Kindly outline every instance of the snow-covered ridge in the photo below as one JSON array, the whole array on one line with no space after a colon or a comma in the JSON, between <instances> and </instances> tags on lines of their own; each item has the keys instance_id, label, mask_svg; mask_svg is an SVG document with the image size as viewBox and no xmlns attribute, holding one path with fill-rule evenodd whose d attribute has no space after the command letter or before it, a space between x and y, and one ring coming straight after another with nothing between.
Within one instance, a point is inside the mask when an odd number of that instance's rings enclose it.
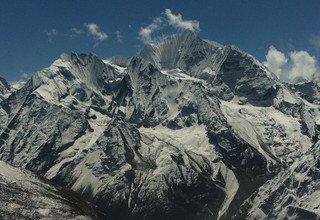
<instances>
[{"instance_id":1,"label":"snow-covered ridge","mask_svg":"<svg viewBox=\"0 0 320 220\"><path fill-rule=\"evenodd\" d=\"M182 32L183 33L171 36L160 42L148 45L141 51L140 56L160 69L170 69L179 68L183 70L187 70L192 75L203 77L205 77L205 73L210 75L218 71L220 63L226 55L227 51L224 46L203 40L196 36L193 32L189 31ZM210 67L210 71L204 71Z\"/></svg>"}]
</instances>

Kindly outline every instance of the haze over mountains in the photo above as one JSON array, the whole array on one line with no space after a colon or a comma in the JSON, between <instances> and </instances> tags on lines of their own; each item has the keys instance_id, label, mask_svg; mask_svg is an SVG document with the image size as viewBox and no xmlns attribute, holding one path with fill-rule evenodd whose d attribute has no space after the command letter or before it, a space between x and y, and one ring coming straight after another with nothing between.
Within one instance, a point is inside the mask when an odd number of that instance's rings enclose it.
<instances>
[{"instance_id":1,"label":"haze over mountains","mask_svg":"<svg viewBox=\"0 0 320 220\"><path fill-rule=\"evenodd\" d=\"M320 123L319 102L319 82L315 77L312 81L295 84L283 83L269 70L255 58L234 46L224 46L212 41L201 39L191 31L185 31L160 41L146 45L139 55L130 58L118 57L103 60L93 54L62 54L51 66L36 73L19 89L12 89L5 80L0 79L0 159L8 164L26 169L58 185L72 190L80 194L101 214L100 218L123 219L281 219L286 217L296 219L320 219L320 179L319 136ZM39 212L40 217L47 217L44 212ZM45 188L40 184L39 189Z\"/></svg>"}]
</instances>

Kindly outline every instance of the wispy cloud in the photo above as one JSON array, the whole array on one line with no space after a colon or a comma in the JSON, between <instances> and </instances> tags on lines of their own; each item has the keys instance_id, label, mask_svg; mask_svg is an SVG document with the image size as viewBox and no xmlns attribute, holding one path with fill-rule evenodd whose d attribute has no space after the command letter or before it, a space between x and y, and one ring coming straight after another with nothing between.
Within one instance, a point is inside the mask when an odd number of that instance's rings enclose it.
<instances>
[{"instance_id":1,"label":"wispy cloud","mask_svg":"<svg viewBox=\"0 0 320 220\"><path fill-rule=\"evenodd\" d=\"M154 19L152 23L145 27L142 27L139 32L139 36L140 40L144 42L145 43L149 43L153 41L152 39L152 35L155 31L160 29L163 22L163 18L162 17L158 17Z\"/></svg>"},{"instance_id":2,"label":"wispy cloud","mask_svg":"<svg viewBox=\"0 0 320 220\"><path fill-rule=\"evenodd\" d=\"M29 80L31 78L32 74L24 73L22 73L20 77L20 81L25 82Z\"/></svg>"},{"instance_id":3,"label":"wispy cloud","mask_svg":"<svg viewBox=\"0 0 320 220\"><path fill-rule=\"evenodd\" d=\"M313 46L314 46L315 49L320 51L320 32L319 34L315 34L311 35L310 39L309 40L310 44Z\"/></svg>"},{"instance_id":4,"label":"wispy cloud","mask_svg":"<svg viewBox=\"0 0 320 220\"><path fill-rule=\"evenodd\" d=\"M317 68L317 61L315 57L310 55L307 51L290 51L287 55L278 50L273 46L271 46L266 56L266 61L262 63L271 71L277 75L279 79L287 82L294 83L299 81L304 80L308 81L312 79L315 74L319 73L319 70Z\"/></svg>"},{"instance_id":5,"label":"wispy cloud","mask_svg":"<svg viewBox=\"0 0 320 220\"><path fill-rule=\"evenodd\" d=\"M106 33L100 29L100 28L97 24L93 23L88 23L90 24L86 24L86 27L89 32L89 34L95 38L95 39L99 41L103 41L107 39L108 37L107 33Z\"/></svg>"},{"instance_id":6,"label":"wispy cloud","mask_svg":"<svg viewBox=\"0 0 320 220\"><path fill-rule=\"evenodd\" d=\"M67 35L72 38L74 38L82 34L83 34L83 30L75 27L74 27L70 29L69 32L71 34Z\"/></svg>"},{"instance_id":7,"label":"wispy cloud","mask_svg":"<svg viewBox=\"0 0 320 220\"><path fill-rule=\"evenodd\" d=\"M58 31L55 29L52 29L48 30L44 30L44 32L47 36L52 37L58 35Z\"/></svg>"},{"instance_id":8,"label":"wispy cloud","mask_svg":"<svg viewBox=\"0 0 320 220\"><path fill-rule=\"evenodd\" d=\"M196 20L185 20L183 19L181 14L174 14L170 9L166 9L160 16L155 18L152 22L152 23L145 27L141 27L139 33L139 38L142 42L147 43L152 43L154 40L153 33L165 27L166 26L170 26L177 29L188 30L190 30L194 32L199 32L200 30L200 25L198 21Z\"/></svg>"},{"instance_id":9,"label":"wispy cloud","mask_svg":"<svg viewBox=\"0 0 320 220\"><path fill-rule=\"evenodd\" d=\"M83 33L84 32L80 29L74 27L70 29L73 33L78 34L78 35Z\"/></svg>"},{"instance_id":10,"label":"wispy cloud","mask_svg":"<svg viewBox=\"0 0 320 220\"><path fill-rule=\"evenodd\" d=\"M164 13L166 16L170 25L174 27L183 29L190 30L194 32L196 32L200 31L199 22L196 20L184 20L182 19L182 15L178 13L177 15L173 14L171 10L170 9L166 9Z\"/></svg>"},{"instance_id":11,"label":"wispy cloud","mask_svg":"<svg viewBox=\"0 0 320 220\"><path fill-rule=\"evenodd\" d=\"M58 34L58 31L57 30L53 28L53 29L48 30L44 30L45 35L48 37L48 41L51 43L53 43L54 36L55 38Z\"/></svg>"},{"instance_id":12,"label":"wispy cloud","mask_svg":"<svg viewBox=\"0 0 320 220\"><path fill-rule=\"evenodd\" d=\"M22 88L25 83L32 77L32 74L30 73L21 72L19 80L11 81L9 82L13 89L14 88L16 90Z\"/></svg>"},{"instance_id":13,"label":"wispy cloud","mask_svg":"<svg viewBox=\"0 0 320 220\"><path fill-rule=\"evenodd\" d=\"M115 34L117 42L122 43L123 41L123 37L121 32L120 31L116 31Z\"/></svg>"}]
</instances>

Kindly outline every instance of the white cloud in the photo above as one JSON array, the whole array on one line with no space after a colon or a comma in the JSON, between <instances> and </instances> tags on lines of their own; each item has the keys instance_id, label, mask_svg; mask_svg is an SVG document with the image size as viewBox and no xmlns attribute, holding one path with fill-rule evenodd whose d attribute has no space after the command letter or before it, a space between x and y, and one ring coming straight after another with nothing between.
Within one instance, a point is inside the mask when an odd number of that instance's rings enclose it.
<instances>
[{"instance_id":1,"label":"white cloud","mask_svg":"<svg viewBox=\"0 0 320 220\"><path fill-rule=\"evenodd\" d=\"M155 31L160 29L163 22L163 18L162 17L158 17L154 19L153 22L146 27L142 27L139 32L140 40L141 40L145 43L150 43L154 40L152 40L152 35Z\"/></svg>"},{"instance_id":2,"label":"white cloud","mask_svg":"<svg viewBox=\"0 0 320 220\"><path fill-rule=\"evenodd\" d=\"M48 41L51 43L53 43L54 36L55 38L58 34L58 31L55 29L51 29L49 30L44 30L44 32L47 36L48 37Z\"/></svg>"},{"instance_id":3,"label":"white cloud","mask_svg":"<svg viewBox=\"0 0 320 220\"><path fill-rule=\"evenodd\" d=\"M84 32L80 29L74 27L69 30L75 34L79 35L83 33Z\"/></svg>"},{"instance_id":4,"label":"white cloud","mask_svg":"<svg viewBox=\"0 0 320 220\"><path fill-rule=\"evenodd\" d=\"M266 56L266 61L263 63L266 67L280 78L280 76L282 73L282 68L287 64L288 60L283 53L279 51L273 46L271 46Z\"/></svg>"},{"instance_id":5,"label":"white cloud","mask_svg":"<svg viewBox=\"0 0 320 220\"><path fill-rule=\"evenodd\" d=\"M316 35L314 34L313 36L312 34L309 40L310 44L314 46L315 48L316 49L320 51L320 34Z\"/></svg>"},{"instance_id":6,"label":"white cloud","mask_svg":"<svg viewBox=\"0 0 320 220\"><path fill-rule=\"evenodd\" d=\"M123 41L123 37L121 32L120 31L116 31L115 34L117 41L117 42L122 43Z\"/></svg>"},{"instance_id":7,"label":"white cloud","mask_svg":"<svg viewBox=\"0 0 320 220\"><path fill-rule=\"evenodd\" d=\"M20 81L25 82L29 80L31 78L32 74L24 73L22 73L20 77Z\"/></svg>"},{"instance_id":8,"label":"white cloud","mask_svg":"<svg viewBox=\"0 0 320 220\"><path fill-rule=\"evenodd\" d=\"M70 34L67 35L71 38L74 38L82 34L83 34L83 30L81 29L79 29L75 27L74 27L70 29Z\"/></svg>"},{"instance_id":9,"label":"white cloud","mask_svg":"<svg viewBox=\"0 0 320 220\"><path fill-rule=\"evenodd\" d=\"M141 27L139 33L139 38L142 42L147 43L151 43L154 41L154 37L151 36L157 31L163 28L167 25L177 29L190 30L194 32L196 32L200 31L199 22L195 20L183 20L182 15L180 14L174 15L170 9L166 9L161 15L161 16L155 18L152 23L145 27Z\"/></svg>"},{"instance_id":10,"label":"white cloud","mask_svg":"<svg viewBox=\"0 0 320 220\"><path fill-rule=\"evenodd\" d=\"M101 30L100 31L100 27L97 24L93 23L88 23L90 24L86 24L86 26L88 30L90 35L92 35L95 39L99 41L103 41L107 39L108 37L108 35L104 32Z\"/></svg>"},{"instance_id":11,"label":"white cloud","mask_svg":"<svg viewBox=\"0 0 320 220\"><path fill-rule=\"evenodd\" d=\"M294 83L303 80L307 80L307 81L311 80L313 76L320 72L317 69L317 61L315 57L311 56L308 52L304 51L295 51L289 52L287 56L283 53L278 50L273 46L271 46L266 56L266 61L262 63L271 71L277 75L279 79L284 81Z\"/></svg>"},{"instance_id":12,"label":"white cloud","mask_svg":"<svg viewBox=\"0 0 320 220\"><path fill-rule=\"evenodd\" d=\"M289 78L291 81L299 77L303 77L302 78L307 80L311 80L313 76L317 71L316 65L317 61L316 61L315 57L311 56L308 52L304 51L297 51L299 52L294 51L289 53L290 59L292 61L292 65L290 69L290 78Z\"/></svg>"},{"instance_id":13,"label":"white cloud","mask_svg":"<svg viewBox=\"0 0 320 220\"><path fill-rule=\"evenodd\" d=\"M45 30L44 32L48 37L52 37L58 35L58 31L55 29L51 29L49 30Z\"/></svg>"},{"instance_id":14,"label":"white cloud","mask_svg":"<svg viewBox=\"0 0 320 220\"><path fill-rule=\"evenodd\" d=\"M183 29L191 30L192 31L197 32L200 30L199 26L199 22L195 20L183 20L181 14L176 14L178 15L173 14L171 10L170 9L166 9L164 13L166 16L170 25L174 27L180 28Z\"/></svg>"}]
</instances>

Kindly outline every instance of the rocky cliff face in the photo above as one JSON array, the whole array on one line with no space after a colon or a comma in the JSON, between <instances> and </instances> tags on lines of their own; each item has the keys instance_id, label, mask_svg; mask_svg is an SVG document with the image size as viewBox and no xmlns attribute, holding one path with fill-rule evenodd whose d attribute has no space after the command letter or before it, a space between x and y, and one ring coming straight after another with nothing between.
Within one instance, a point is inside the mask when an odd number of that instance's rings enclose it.
<instances>
[{"instance_id":1,"label":"rocky cliff face","mask_svg":"<svg viewBox=\"0 0 320 220\"><path fill-rule=\"evenodd\" d=\"M0 101L1 101L6 98L4 96L8 93L10 92L11 88L8 82L4 79L0 77Z\"/></svg>"},{"instance_id":2,"label":"rocky cliff face","mask_svg":"<svg viewBox=\"0 0 320 220\"><path fill-rule=\"evenodd\" d=\"M169 37L160 43L146 46L139 56L127 59L118 57L103 61L93 54L64 54L49 67L36 73L26 84L1 102L0 115L0 158L16 166L23 167L56 183L78 192L95 204L112 219L228 219L235 216L252 218L256 216L268 216L268 209L260 208L270 200L265 195L280 192L285 196L295 189L278 191L274 185L281 185L292 173L296 173L297 162L307 167L309 163L298 160L312 150L317 154L317 149L319 106L297 93L289 86L283 84L256 59L233 46L224 46L199 38L191 31ZM269 217L277 218L282 213L294 213L294 203L288 202L286 208L278 198L271 198L279 205L277 213ZM315 216L319 215L319 209L307 205L311 200L303 200L304 207ZM316 197L319 179L315 178L313 188ZM304 190L303 184L297 184L297 190ZM310 156L310 166L317 161Z\"/></svg>"},{"instance_id":3,"label":"rocky cliff face","mask_svg":"<svg viewBox=\"0 0 320 220\"><path fill-rule=\"evenodd\" d=\"M319 188L320 186L320 169L319 146L319 142L317 142L297 161L294 162L289 168L278 173L275 177L268 181L253 194L250 198L245 201L239 210L236 218L265 219L282 219L286 218L301 219L319 219L319 214L320 208L318 199L320 194Z\"/></svg>"}]
</instances>

